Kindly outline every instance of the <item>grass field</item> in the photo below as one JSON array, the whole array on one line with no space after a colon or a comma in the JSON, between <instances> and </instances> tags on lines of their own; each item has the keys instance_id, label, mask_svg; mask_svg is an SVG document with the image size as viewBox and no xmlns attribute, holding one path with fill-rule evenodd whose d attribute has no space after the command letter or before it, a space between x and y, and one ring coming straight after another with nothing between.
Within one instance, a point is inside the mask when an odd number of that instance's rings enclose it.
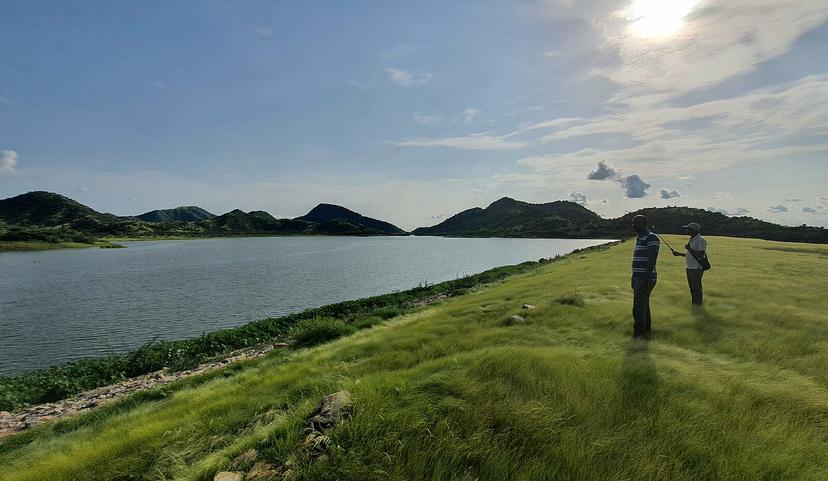
<instances>
[{"instance_id":1,"label":"grass field","mask_svg":"<svg viewBox=\"0 0 828 481\"><path fill-rule=\"evenodd\" d=\"M83 416L39 427L0 443L1 480L185 479L208 480L245 449L256 446L262 458L277 464L293 460L295 480L828 480L828 270L828 246L708 237L713 269L705 275L705 310L691 310L682 260L663 251L653 301L653 341L631 340L629 269L631 243L564 259L315 348L279 353L157 391L138 395ZM298 452L310 412L322 396L343 388L353 393L354 417L329 431L328 461L311 463ZM513 313L525 316L524 324L504 323ZM524 303L537 305L535 310L521 310ZM680 237L670 237L671 243L682 245Z\"/></svg>"}]
</instances>

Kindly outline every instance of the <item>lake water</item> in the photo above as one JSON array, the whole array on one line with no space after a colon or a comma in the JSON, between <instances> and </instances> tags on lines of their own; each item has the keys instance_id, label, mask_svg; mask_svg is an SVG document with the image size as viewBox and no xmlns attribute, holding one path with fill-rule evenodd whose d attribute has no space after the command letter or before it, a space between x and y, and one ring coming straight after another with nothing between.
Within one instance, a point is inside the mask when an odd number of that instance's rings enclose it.
<instances>
[{"instance_id":1,"label":"lake water","mask_svg":"<svg viewBox=\"0 0 828 481\"><path fill-rule=\"evenodd\" d=\"M327 304L410 288L425 282L434 283L484 271L489 268L568 253L572 250L606 242L601 240L517 239L472 239L425 237L273 237L170 241L127 242L127 249L68 249L33 252L0 252L0 376L60 364L80 357L99 356L127 351L155 339L181 339L267 317L284 315Z\"/></svg>"}]
</instances>

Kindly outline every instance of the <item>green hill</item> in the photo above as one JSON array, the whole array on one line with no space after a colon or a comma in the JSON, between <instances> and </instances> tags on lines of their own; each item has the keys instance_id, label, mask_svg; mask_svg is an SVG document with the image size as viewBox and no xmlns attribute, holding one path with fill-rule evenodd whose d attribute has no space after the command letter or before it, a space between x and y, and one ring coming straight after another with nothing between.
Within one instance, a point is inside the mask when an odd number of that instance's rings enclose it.
<instances>
[{"instance_id":1,"label":"green hill","mask_svg":"<svg viewBox=\"0 0 828 481\"><path fill-rule=\"evenodd\" d=\"M277 219L265 211L244 212L238 209L216 216L198 207L193 206L147 212L136 217L122 217L98 212L62 195L45 192L32 192L0 201L0 250L105 244L106 238L192 238L238 236L331 235L397 235L405 232L388 223L366 217L343 207L321 204L307 215L296 219Z\"/></svg>"},{"instance_id":2,"label":"green hill","mask_svg":"<svg viewBox=\"0 0 828 481\"><path fill-rule=\"evenodd\" d=\"M692 311L681 259L663 255L659 264L659 281L653 295L653 341L630 340L629 242L607 249L576 254L419 311L412 312L317 348L274 352L267 358L228 367L224 371L142 394L82 416L41 426L0 442L0 480L158 479L211 480L217 470L249 470L251 459L233 468L231 460L251 447L258 451L258 460L282 466L289 462L293 480L670 480L828 480L828 349L828 323L824 279L828 258L827 246L709 237L709 248L717 264L706 276L706 309ZM353 400L353 416L309 441L308 419L321 397L344 388ZM525 323L506 322L514 313L525 317Z\"/></svg>"},{"instance_id":3,"label":"green hill","mask_svg":"<svg viewBox=\"0 0 828 481\"><path fill-rule=\"evenodd\" d=\"M352 226L351 229L356 228L384 234L398 235L405 234L405 231L389 223L361 215L344 207L336 205L321 203L315 207L307 214L296 219L304 221L315 222L321 224L331 224L331 229L338 229L343 228L343 226ZM335 223L339 223L340 227L334 227ZM349 227L344 227L345 231Z\"/></svg>"},{"instance_id":4,"label":"green hill","mask_svg":"<svg viewBox=\"0 0 828 481\"><path fill-rule=\"evenodd\" d=\"M828 243L828 230L821 227L800 226L792 227L779 225L749 217L731 217L701 209L680 207L645 208L614 219L605 219L578 204L566 200L543 204L532 204L505 197L484 208L473 208L457 214L434 226L417 228L411 232L415 235L432 235L462 237L530 237L553 238L620 238L629 236L632 217L639 214L646 215L650 223L658 233L683 234L682 226L692 221L699 222L703 227L705 235L719 235L794 242Z\"/></svg>"},{"instance_id":5,"label":"green hill","mask_svg":"<svg viewBox=\"0 0 828 481\"><path fill-rule=\"evenodd\" d=\"M192 222L211 219L217 216L197 206L181 206L171 209L155 210L136 216L138 219L149 222L166 222L177 221Z\"/></svg>"}]
</instances>

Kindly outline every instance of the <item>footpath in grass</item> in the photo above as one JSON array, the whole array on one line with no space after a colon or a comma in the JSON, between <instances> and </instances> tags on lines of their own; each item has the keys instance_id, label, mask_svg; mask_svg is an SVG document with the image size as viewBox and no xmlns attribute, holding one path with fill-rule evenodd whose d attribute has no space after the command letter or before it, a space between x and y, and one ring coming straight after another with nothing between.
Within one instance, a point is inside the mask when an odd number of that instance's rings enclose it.
<instances>
[{"instance_id":1,"label":"footpath in grass","mask_svg":"<svg viewBox=\"0 0 828 481\"><path fill-rule=\"evenodd\" d=\"M405 314L330 343L257 359L165 391L146 393L83 416L39 427L0 443L0 480L184 479L208 480L252 446L260 459L279 467L289 463L294 480L759 480L828 480L828 298L824 281L828 260L828 247L712 237L707 240L715 268L705 275L706 308L691 310L682 261L662 251L653 303L653 341L631 341L629 270L631 243L568 257L414 313ZM324 449L324 456L307 456L308 417L321 397L343 389L352 393L353 417L328 430L314 449ZM507 322L514 313L525 317L524 323Z\"/></svg>"}]
</instances>

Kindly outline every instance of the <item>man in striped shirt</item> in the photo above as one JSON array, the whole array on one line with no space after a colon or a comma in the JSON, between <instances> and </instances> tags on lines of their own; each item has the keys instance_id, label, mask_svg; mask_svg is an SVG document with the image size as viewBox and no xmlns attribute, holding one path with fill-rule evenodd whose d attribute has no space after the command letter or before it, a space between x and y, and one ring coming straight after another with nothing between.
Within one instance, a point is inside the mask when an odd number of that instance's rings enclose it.
<instances>
[{"instance_id":1,"label":"man in striped shirt","mask_svg":"<svg viewBox=\"0 0 828 481\"><path fill-rule=\"evenodd\" d=\"M633 308L634 330L633 337L637 338L641 337L649 338L651 330L651 316L649 303L650 295L657 282L656 265L660 243L658 237L648 230L646 216L638 215L633 218L632 225L637 235L636 242L633 254L631 287L634 295Z\"/></svg>"}]
</instances>

